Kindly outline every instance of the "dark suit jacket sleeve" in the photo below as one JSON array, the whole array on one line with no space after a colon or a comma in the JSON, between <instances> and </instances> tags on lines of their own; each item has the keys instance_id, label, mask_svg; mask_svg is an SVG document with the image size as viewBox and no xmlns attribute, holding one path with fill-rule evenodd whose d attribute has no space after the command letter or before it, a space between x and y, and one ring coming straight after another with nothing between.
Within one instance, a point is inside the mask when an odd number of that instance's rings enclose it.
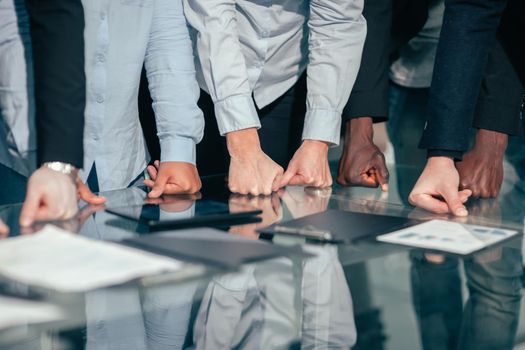
<instances>
[{"instance_id":1,"label":"dark suit jacket sleeve","mask_svg":"<svg viewBox=\"0 0 525 350\"><path fill-rule=\"evenodd\" d=\"M510 135L522 135L523 123L521 116L521 107L523 92L523 88L516 71L499 41L496 41L489 54L487 68L481 86L480 94L476 108L473 126L479 129L490 130ZM505 14L502 20L505 21Z\"/></svg>"},{"instance_id":2,"label":"dark suit jacket sleeve","mask_svg":"<svg viewBox=\"0 0 525 350\"><path fill-rule=\"evenodd\" d=\"M84 15L81 0L27 0L26 4L30 18L33 52L35 82L36 116L38 147L38 157L39 163L52 161L59 161L69 163L81 168L83 164L83 139L85 96L84 49Z\"/></svg>"},{"instance_id":3,"label":"dark suit jacket sleeve","mask_svg":"<svg viewBox=\"0 0 525 350\"><path fill-rule=\"evenodd\" d=\"M482 80L485 70L489 50L495 42L495 38L501 15L506 5L506 0L447 0L440 40L437 48L435 65L428 103L427 121L420 145L430 151L435 150L456 152L460 154L468 149L469 143L469 132L473 122L473 118Z\"/></svg>"}]
</instances>

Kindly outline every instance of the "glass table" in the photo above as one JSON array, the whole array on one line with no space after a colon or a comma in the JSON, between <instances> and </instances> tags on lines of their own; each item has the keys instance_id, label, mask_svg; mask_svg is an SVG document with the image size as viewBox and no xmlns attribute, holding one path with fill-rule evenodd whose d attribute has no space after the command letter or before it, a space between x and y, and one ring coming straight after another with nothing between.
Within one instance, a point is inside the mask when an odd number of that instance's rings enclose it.
<instances>
[{"instance_id":1,"label":"glass table","mask_svg":"<svg viewBox=\"0 0 525 350\"><path fill-rule=\"evenodd\" d=\"M83 293L69 294L40 290L3 280L0 285L15 293L57 304L65 312L62 320L0 329L0 349L326 349L508 349L525 347L525 326L520 325L522 276L522 241L521 236L496 247L465 258L365 240L350 244L322 244L291 236L273 236L272 244L289 245L300 244L312 258L282 257L244 265L230 272L187 262L183 274L154 276L124 284ZM262 209L261 222L223 228L227 234L241 235L249 239L260 239L256 229L270 224L332 209L422 219L439 217L410 206L405 199L420 171L416 167L391 166L390 192L382 193L377 189L335 187L325 190L292 186L267 197L246 197L227 194L222 177L205 179L204 198L219 197L232 204L247 204ZM525 213L525 192L516 175L511 174L506 177L500 197L494 200L474 200L467 203L471 215L465 222L523 230ZM112 241L137 236L143 233L137 223L114 216L98 208L85 207L75 222L63 223L67 228L92 239ZM12 235L22 234L16 224L20 204L0 207L0 217L11 226ZM140 201L131 190L107 192L108 206ZM166 209L182 212L188 208L179 206Z\"/></svg>"}]
</instances>

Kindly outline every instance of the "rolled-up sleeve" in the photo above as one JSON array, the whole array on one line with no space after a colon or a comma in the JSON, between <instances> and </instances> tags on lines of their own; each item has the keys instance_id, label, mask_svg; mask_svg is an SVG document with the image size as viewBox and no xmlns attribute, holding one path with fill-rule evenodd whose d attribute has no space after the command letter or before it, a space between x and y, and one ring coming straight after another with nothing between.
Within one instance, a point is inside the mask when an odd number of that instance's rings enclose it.
<instances>
[{"instance_id":1,"label":"rolled-up sleeve","mask_svg":"<svg viewBox=\"0 0 525 350\"><path fill-rule=\"evenodd\" d=\"M182 0L156 0L149 41L145 59L145 64L150 91L152 98L161 150L161 161L177 161L195 164L196 158L196 144L203 138L204 120L203 115L197 104L200 92L195 74L194 60L189 32L183 12Z\"/></svg>"},{"instance_id":2,"label":"rolled-up sleeve","mask_svg":"<svg viewBox=\"0 0 525 350\"><path fill-rule=\"evenodd\" d=\"M308 88L307 103L307 110L303 134L303 139L308 139L325 141L335 145L339 144L342 111L348 100L359 70L366 33L366 21L362 15L363 5L363 0L310 0L310 15L308 23L309 31L309 63L307 67L307 84Z\"/></svg>"},{"instance_id":3,"label":"rolled-up sleeve","mask_svg":"<svg viewBox=\"0 0 525 350\"><path fill-rule=\"evenodd\" d=\"M236 7L236 0L184 0L184 6L185 14L189 23L196 31L196 49L206 86L215 106L215 113L221 135L234 131L250 128L260 128L260 123L251 93L246 65L238 35Z\"/></svg>"}]
</instances>

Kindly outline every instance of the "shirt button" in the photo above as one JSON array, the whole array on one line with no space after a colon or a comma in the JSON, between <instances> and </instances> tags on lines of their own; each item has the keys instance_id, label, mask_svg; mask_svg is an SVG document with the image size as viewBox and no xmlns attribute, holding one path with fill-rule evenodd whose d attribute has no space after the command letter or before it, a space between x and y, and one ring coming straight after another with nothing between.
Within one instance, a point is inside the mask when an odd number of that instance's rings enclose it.
<instances>
[{"instance_id":1,"label":"shirt button","mask_svg":"<svg viewBox=\"0 0 525 350\"><path fill-rule=\"evenodd\" d=\"M100 95L102 94L97 94L96 97L96 101L97 103L101 103L104 102L104 96Z\"/></svg>"},{"instance_id":2,"label":"shirt button","mask_svg":"<svg viewBox=\"0 0 525 350\"><path fill-rule=\"evenodd\" d=\"M269 32L267 31L262 31L261 34L263 37L268 37L269 36Z\"/></svg>"},{"instance_id":3,"label":"shirt button","mask_svg":"<svg viewBox=\"0 0 525 350\"><path fill-rule=\"evenodd\" d=\"M105 61L105 55L101 54L97 54L96 57L96 61L100 63L106 62Z\"/></svg>"},{"instance_id":4,"label":"shirt button","mask_svg":"<svg viewBox=\"0 0 525 350\"><path fill-rule=\"evenodd\" d=\"M106 19L106 15L103 11L101 14L100 12L100 18L101 20L105 20Z\"/></svg>"}]
</instances>

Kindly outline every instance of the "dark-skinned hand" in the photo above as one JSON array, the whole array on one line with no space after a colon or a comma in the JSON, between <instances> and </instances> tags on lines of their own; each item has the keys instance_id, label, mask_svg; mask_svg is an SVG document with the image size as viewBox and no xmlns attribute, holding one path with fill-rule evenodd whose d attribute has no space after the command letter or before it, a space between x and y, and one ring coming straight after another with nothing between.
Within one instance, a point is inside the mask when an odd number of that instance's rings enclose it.
<instances>
[{"instance_id":1,"label":"dark-skinned hand","mask_svg":"<svg viewBox=\"0 0 525 350\"><path fill-rule=\"evenodd\" d=\"M340 160L337 181L340 185L347 186L381 187L382 191L388 191L388 185L389 173L386 165L384 155L380 150L373 142L373 125L372 118L368 117L359 118L353 119L347 123L344 149Z\"/></svg>"},{"instance_id":2,"label":"dark-skinned hand","mask_svg":"<svg viewBox=\"0 0 525 350\"><path fill-rule=\"evenodd\" d=\"M503 161L507 143L507 135L497 132L480 129L477 134L475 145L472 150L465 154L464 158L461 162L455 163L460 176L460 190L468 189L472 191L472 197L477 198L495 198L499 193L503 179Z\"/></svg>"}]
</instances>

